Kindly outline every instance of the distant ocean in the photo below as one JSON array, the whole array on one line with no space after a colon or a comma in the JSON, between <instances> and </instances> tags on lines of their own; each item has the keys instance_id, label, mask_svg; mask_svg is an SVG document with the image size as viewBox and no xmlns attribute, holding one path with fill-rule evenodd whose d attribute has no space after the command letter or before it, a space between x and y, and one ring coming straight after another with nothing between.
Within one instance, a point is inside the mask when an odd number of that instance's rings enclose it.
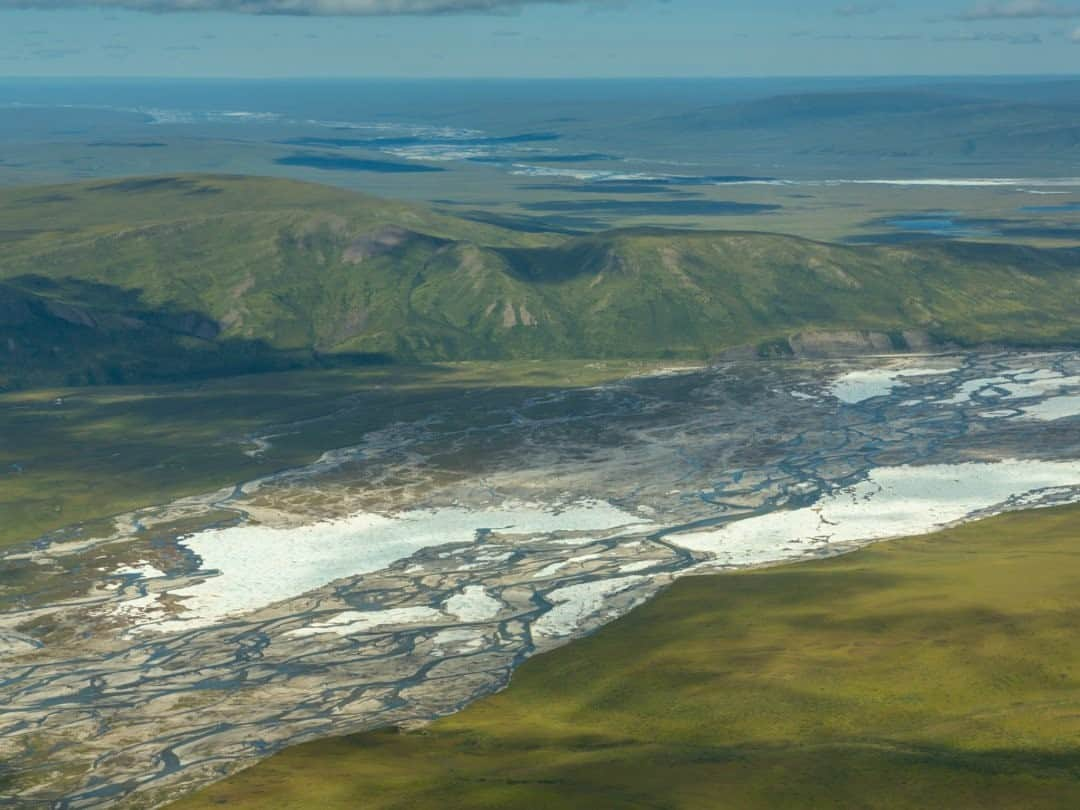
<instances>
[{"instance_id":1,"label":"distant ocean","mask_svg":"<svg viewBox=\"0 0 1080 810\"><path fill-rule=\"evenodd\" d=\"M905 133L882 132L898 140L882 154L862 153L860 143L832 147L827 116L807 117L801 101L828 94L855 108L865 100L878 112L888 99L931 94L1053 106L1078 103L1078 82L1054 79L848 78L565 80L347 80L0 79L0 185L170 171L210 171L281 174L432 200L467 192L473 202L515 200L516 189L590 191L692 195L692 187L746 185L838 185L1016 187L1049 194L1080 187L1080 173L1055 160L1052 150L1005 162L981 154L969 161L902 150ZM743 109L762 115L768 138L749 125L744 137L728 129L715 138L715 121ZM814 143L802 143L802 126L814 127ZM839 124L838 137L849 135Z\"/></svg>"}]
</instances>

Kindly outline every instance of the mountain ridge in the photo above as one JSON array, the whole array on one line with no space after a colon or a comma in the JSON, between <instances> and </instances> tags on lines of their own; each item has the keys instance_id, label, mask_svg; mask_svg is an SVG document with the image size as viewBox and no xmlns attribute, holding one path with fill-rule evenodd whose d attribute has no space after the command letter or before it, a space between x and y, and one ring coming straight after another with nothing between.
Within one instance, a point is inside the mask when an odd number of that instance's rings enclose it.
<instances>
[{"instance_id":1,"label":"mountain ridge","mask_svg":"<svg viewBox=\"0 0 1080 810\"><path fill-rule=\"evenodd\" d=\"M1080 342L1080 249L948 243L906 246L835 245L776 233L629 228L579 236L520 232L439 214L427 208L289 181L224 175L134 179L0 193L0 232L5 253L0 261L0 374L8 387L169 379L330 363L622 357L708 359L737 346L755 346L768 355L778 343L802 332L865 331L894 334L916 329L937 342L1042 345ZM123 204L96 205L100 196L127 195Z\"/></svg>"}]
</instances>

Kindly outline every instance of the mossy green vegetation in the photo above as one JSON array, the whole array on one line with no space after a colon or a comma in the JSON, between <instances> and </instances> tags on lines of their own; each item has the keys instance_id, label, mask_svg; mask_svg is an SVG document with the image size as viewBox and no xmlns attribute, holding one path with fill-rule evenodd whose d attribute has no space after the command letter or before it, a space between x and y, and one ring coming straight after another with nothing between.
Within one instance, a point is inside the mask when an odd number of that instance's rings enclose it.
<instances>
[{"instance_id":1,"label":"mossy green vegetation","mask_svg":"<svg viewBox=\"0 0 1080 810\"><path fill-rule=\"evenodd\" d=\"M1063 808L1080 806L1080 600L1080 506L1001 516L937 534L889 542L831 560L681 580L657 599L587 638L525 663L506 690L418 732L382 731L298 746L175 804L175 809L233 808L414 810L462 808L854 808Z\"/></svg>"},{"instance_id":2,"label":"mossy green vegetation","mask_svg":"<svg viewBox=\"0 0 1080 810\"><path fill-rule=\"evenodd\" d=\"M378 200L338 189L265 178L182 176L105 181L0 193L0 386L21 387L172 380L301 367L475 359L596 358L708 358L729 347L770 343L800 331L917 329L965 344L995 341L1029 346L1080 340L1080 249L1045 249L946 242L911 246L841 246L767 233L633 229L578 236L517 231L436 213L422 206Z\"/></svg>"},{"instance_id":3,"label":"mossy green vegetation","mask_svg":"<svg viewBox=\"0 0 1080 810\"><path fill-rule=\"evenodd\" d=\"M282 372L178 384L41 389L0 394L0 547L32 539L48 531L201 492L205 492L315 459L325 450L358 444L366 433L396 420L420 419L433 413L473 415L476 408L514 400L530 393L611 381L647 367L640 362L540 362L473 363ZM250 454L249 433L278 433L263 453ZM301 421L302 431L289 426Z\"/></svg>"}]
</instances>

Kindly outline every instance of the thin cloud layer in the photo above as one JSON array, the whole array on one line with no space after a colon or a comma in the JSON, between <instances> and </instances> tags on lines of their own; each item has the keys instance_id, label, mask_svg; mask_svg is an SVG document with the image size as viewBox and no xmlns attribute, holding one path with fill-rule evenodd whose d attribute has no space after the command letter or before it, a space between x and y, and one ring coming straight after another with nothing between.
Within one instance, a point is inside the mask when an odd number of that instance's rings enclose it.
<instances>
[{"instance_id":1,"label":"thin cloud layer","mask_svg":"<svg viewBox=\"0 0 1080 810\"><path fill-rule=\"evenodd\" d=\"M607 6L619 4L613 0L0 0L0 9L55 9L79 7L113 8L161 13L176 12L211 11L257 15L329 16L429 16L445 14L478 13L507 13L519 10L524 6L546 4Z\"/></svg>"},{"instance_id":2,"label":"thin cloud layer","mask_svg":"<svg viewBox=\"0 0 1080 810\"><path fill-rule=\"evenodd\" d=\"M936 42L970 43L993 42L1011 45L1035 45L1043 43L1043 38L1038 33L1021 33L1017 34L998 32L973 32L957 35L933 37Z\"/></svg>"},{"instance_id":3,"label":"thin cloud layer","mask_svg":"<svg viewBox=\"0 0 1080 810\"><path fill-rule=\"evenodd\" d=\"M865 16L876 14L893 7L893 2L858 2L848 4L835 8L834 13L838 16L844 17Z\"/></svg>"},{"instance_id":4,"label":"thin cloud layer","mask_svg":"<svg viewBox=\"0 0 1080 810\"><path fill-rule=\"evenodd\" d=\"M1080 6L1068 6L1042 0L1016 0L1006 3L979 3L967 12L959 16L959 19L973 21L1000 19L1036 19L1045 18L1060 19L1080 17Z\"/></svg>"}]
</instances>

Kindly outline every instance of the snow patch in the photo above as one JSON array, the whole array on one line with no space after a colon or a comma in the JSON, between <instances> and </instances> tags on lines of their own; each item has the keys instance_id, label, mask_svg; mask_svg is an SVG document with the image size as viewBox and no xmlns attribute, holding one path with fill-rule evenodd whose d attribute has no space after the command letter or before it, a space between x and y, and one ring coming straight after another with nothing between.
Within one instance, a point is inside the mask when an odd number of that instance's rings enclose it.
<instances>
[{"instance_id":1,"label":"snow patch","mask_svg":"<svg viewBox=\"0 0 1080 810\"><path fill-rule=\"evenodd\" d=\"M503 607L503 603L489 595L483 586L475 585L469 585L461 592L449 598L443 605L445 611L455 616L462 622L480 622L488 620L496 616Z\"/></svg>"},{"instance_id":2,"label":"snow patch","mask_svg":"<svg viewBox=\"0 0 1080 810\"><path fill-rule=\"evenodd\" d=\"M995 463L886 467L873 470L865 481L825 495L811 507L773 513L732 522L719 529L668 535L668 540L687 549L712 554L722 565L752 565L805 556L807 552L834 544L877 540L929 532L1036 490L1080 485L1080 461L1057 462L1030 460L1007 460Z\"/></svg>"},{"instance_id":3,"label":"snow patch","mask_svg":"<svg viewBox=\"0 0 1080 810\"><path fill-rule=\"evenodd\" d=\"M646 580L645 576L629 576L583 583L556 589L546 595L546 599L554 605L552 609L535 621L531 629L534 636L557 638L571 635L584 625L586 620L604 610L608 598L627 590Z\"/></svg>"},{"instance_id":4,"label":"snow patch","mask_svg":"<svg viewBox=\"0 0 1080 810\"><path fill-rule=\"evenodd\" d=\"M847 372L833 381L828 388L829 394L847 404L855 404L872 398L889 395L893 390L907 384L903 378L940 375L956 372L956 368L918 368L898 369L880 368Z\"/></svg>"},{"instance_id":5,"label":"snow patch","mask_svg":"<svg viewBox=\"0 0 1080 810\"><path fill-rule=\"evenodd\" d=\"M307 626L289 631L286 635L297 637L304 637L328 634L344 636L404 625L412 625L446 621L446 616L439 611L429 607L418 606L372 611L346 611L322 622L314 622Z\"/></svg>"},{"instance_id":6,"label":"snow patch","mask_svg":"<svg viewBox=\"0 0 1080 810\"><path fill-rule=\"evenodd\" d=\"M1051 421L1064 418L1080 416L1080 394L1075 394L1048 398L1034 405L1022 408L1023 417L1044 421Z\"/></svg>"},{"instance_id":7,"label":"snow patch","mask_svg":"<svg viewBox=\"0 0 1080 810\"><path fill-rule=\"evenodd\" d=\"M111 576L135 576L146 579L167 576L165 572L150 564L141 560L129 565L124 565L111 572Z\"/></svg>"},{"instance_id":8,"label":"snow patch","mask_svg":"<svg viewBox=\"0 0 1080 810\"><path fill-rule=\"evenodd\" d=\"M457 507L406 512L396 516L362 513L343 519L290 528L250 525L203 531L179 542L200 557L206 580L168 591L172 596L183 600L183 612L171 620L147 622L146 629L172 631L204 626L306 593L336 580L380 570L427 547L472 543L480 530L509 535L524 535L599 531L642 524L642 519L602 501L591 500L545 507L539 504L509 503L501 507L475 510Z\"/></svg>"}]
</instances>

